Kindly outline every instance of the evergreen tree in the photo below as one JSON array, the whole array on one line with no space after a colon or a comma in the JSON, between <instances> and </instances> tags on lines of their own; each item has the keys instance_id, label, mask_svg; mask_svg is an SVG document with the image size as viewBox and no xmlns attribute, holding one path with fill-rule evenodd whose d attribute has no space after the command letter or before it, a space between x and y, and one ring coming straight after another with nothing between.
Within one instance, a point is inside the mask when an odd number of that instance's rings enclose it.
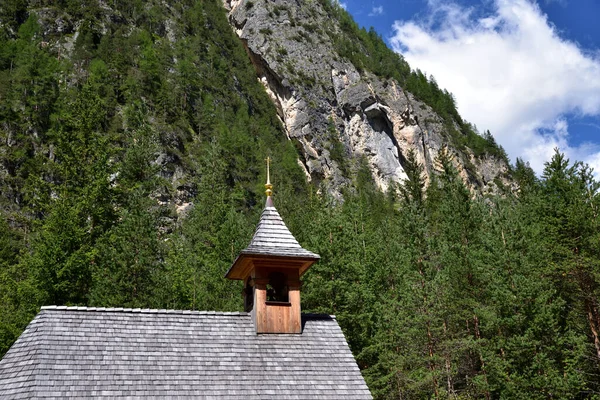
<instances>
[{"instance_id":1,"label":"evergreen tree","mask_svg":"<svg viewBox=\"0 0 600 400\"><path fill-rule=\"evenodd\" d=\"M404 200L407 205L412 203L420 207L423 201L423 197L425 184L425 180L423 175L424 167L417 162L414 150L410 149L407 154L404 169L409 180L399 187L400 192L403 196Z\"/></svg>"}]
</instances>

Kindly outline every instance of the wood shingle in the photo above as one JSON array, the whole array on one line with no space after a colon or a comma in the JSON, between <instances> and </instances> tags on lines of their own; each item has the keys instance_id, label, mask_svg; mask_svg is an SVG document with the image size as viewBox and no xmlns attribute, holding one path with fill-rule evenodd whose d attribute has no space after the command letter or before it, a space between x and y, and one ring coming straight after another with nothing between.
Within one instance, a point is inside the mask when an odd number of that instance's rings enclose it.
<instances>
[{"instance_id":1,"label":"wood shingle","mask_svg":"<svg viewBox=\"0 0 600 400\"><path fill-rule=\"evenodd\" d=\"M242 251L242 254L266 254L276 256L285 256L312 257L319 260L318 255L307 250L302 247L288 229L275 207L267 205L264 209L254 235L248 247Z\"/></svg>"},{"instance_id":2,"label":"wood shingle","mask_svg":"<svg viewBox=\"0 0 600 400\"><path fill-rule=\"evenodd\" d=\"M51 306L43 308L0 362L0 399L45 398L49 399L93 397L230 399L371 399L370 394L335 318L322 315L302 315L303 334L256 334L250 313L236 313L127 309L113 309Z\"/></svg>"}]
</instances>

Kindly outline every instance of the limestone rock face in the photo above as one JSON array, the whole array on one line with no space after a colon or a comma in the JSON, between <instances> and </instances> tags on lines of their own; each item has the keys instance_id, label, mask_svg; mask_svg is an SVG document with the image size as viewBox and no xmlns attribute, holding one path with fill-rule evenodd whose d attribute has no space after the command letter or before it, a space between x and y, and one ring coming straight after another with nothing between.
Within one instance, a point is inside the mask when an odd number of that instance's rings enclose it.
<instances>
[{"instance_id":1,"label":"limestone rock face","mask_svg":"<svg viewBox=\"0 0 600 400\"><path fill-rule=\"evenodd\" d=\"M331 194L339 194L340 189L351 181L347 165L350 160L366 162L378 187L385 192L391 182L401 183L407 177L403 168L407 152L412 149L423 166L428 181L435 168L434 160L441 148L447 147L461 176L474 192L496 191L496 178L506 181L508 166L505 161L490 156L480 160L467 150L460 151L452 145L441 118L427 105L405 90L393 79L384 80L365 70L360 71L353 64L339 56L331 39L320 27L340 30L317 1L283 0L224 0L231 26L242 41L262 83L273 101L290 140L297 141L302 153L299 162L304 168L308 178L325 184Z\"/></svg>"}]
</instances>

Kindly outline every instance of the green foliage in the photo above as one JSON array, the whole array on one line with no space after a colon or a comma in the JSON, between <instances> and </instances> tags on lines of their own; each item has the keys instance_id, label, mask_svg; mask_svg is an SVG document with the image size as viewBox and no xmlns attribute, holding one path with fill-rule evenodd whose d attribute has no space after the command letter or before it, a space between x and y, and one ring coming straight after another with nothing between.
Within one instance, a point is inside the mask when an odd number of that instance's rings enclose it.
<instances>
[{"instance_id":1,"label":"green foliage","mask_svg":"<svg viewBox=\"0 0 600 400\"><path fill-rule=\"evenodd\" d=\"M523 192L534 189L537 183L537 179L533 170L529 165L529 163L525 163L521 158L517 158L515 167L512 172L512 176L515 181L519 186L519 189Z\"/></svg>"},{"instance_id":2,"label":"green foliage","mask_svg":"<svg viewBox=\"0 0 600 400\"><path fill-rule=\"evenodd\" d=\"M328 120L328 131L327 129L328 150L329 150L331 159L336 162L342 173L342 175L348 177L350 172L348 161L348 157L346 153L346 148L340 140L339 135L335 126L335 123L331 117Z\"/></svg>"},{"instance_id":3,"label":"green foliage","mask_svg":"<svg viewBox=\"0 0 600 400\"><path fill-rule=\"evenodd\" d=\"M377 241L368 245L389 256L401 254L396 261L384 261L373 270L373 274L386 272L376 293L385 293L378 300L372 340L359 352L359 362L366 368L363 372L376 398L428 398L432 397L483 398L571 398L595 391L598 356L593 343L597 320L594 311L597 254L598 218L594 211L598 201L597 184L591 178L587 169L579 164L572 166L558 153L548 165L542 182L533 181L529 190L516 197L495 198L494 203L474 201L458 177L446 152L442 151L438 157L439 173L429 186L421 208L415 200L419 187L409 180L401 190L400 213L393 212L386 217L394 230L386 244L397 246L395 252L385 251ZM576 215L587 218L586 222L570 219Z\"/></svg>"},{"instance_id":4,"label":"green foliage","mask_svg":"<svg viewBox=\"0 0 600 400\"><path fill-rule=\"evenodd\" d=\"M23 239L17 230L10 226L9 222L3 212L0 216L0 309L3 311L0 314L0 348L5 349L9 347L28 321L31 315L16 315L20 312L15 304L19 302L14 298L18 297L18 283L23 277L18 275L18 271L14 266L17 262L20 251L22 251Z\"/></svg>"},{"instance_id":5,"label":"green foliage","mask_svg":"<svg viewBox=\"0 0 600 400\"><path fill-rule=\"evenodd\" d=\"M402 195L405 204L409 205L414 204L417 208L422 205L424 196L425 178L423 174L424 170L423 166L418 163L415 152L411 149L407 154L405 163L404 164L404 171L406 172L408 180L402 185L398 189Z\"/></svg>"},{"instance_id":6,"label":"green foliage","mask_svg":"<svg viewBox=\"0 0 600 400\"><path fill-rule=\"evenodd\" d=\"M1 29L3 34L8 34L12 31L16 31L21 24L27 19L27 0L6 0L0 9L0 13Z\"/></svg>"}]
</instances>

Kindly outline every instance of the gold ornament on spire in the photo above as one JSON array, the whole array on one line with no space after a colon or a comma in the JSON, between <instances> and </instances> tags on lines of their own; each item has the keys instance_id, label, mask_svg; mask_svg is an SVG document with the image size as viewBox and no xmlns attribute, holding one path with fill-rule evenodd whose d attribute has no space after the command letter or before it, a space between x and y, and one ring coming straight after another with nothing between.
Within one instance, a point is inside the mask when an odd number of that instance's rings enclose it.
<instances>
[{"instance_id":1,"label":"gold ornament on spire","mask_svg":"<svg viewBox=\"0 0 600 400\"><path fill-rule=\"evenodd\" d=\"M268 197L270 197L272 194L272 189L273 185L270 182L270 168L269 170L271 160L270 157L267 157L265 161L266 161L267 167L267 182L265 185L265 192Z\"/></svg>"}]
</instances>

